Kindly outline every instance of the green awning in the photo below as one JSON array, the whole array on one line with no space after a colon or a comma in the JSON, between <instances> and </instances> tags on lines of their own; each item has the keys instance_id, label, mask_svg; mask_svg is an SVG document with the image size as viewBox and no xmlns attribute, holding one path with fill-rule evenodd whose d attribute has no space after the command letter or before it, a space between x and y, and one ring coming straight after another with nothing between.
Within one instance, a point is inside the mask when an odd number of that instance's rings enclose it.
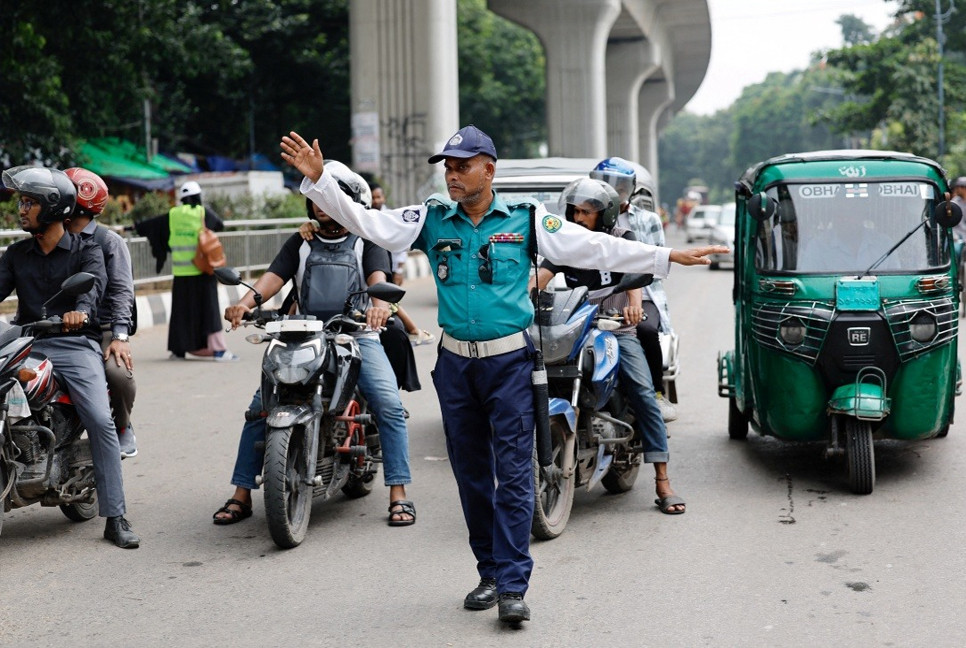
<instances>
[{"instance_id":1,"label":"green awning","mask_svg":"<svg viewBox=\"0 0 966 648\"><path fill-rule=\"evenodd\" d=\"M143 150L136 147L132 142L117 138L100 138L84 141L78 152L83 165L101 176L121 179L160 180L169 178L170 173L192 173L191 167L175 159L160 155L153 156L151 162L146 161Z\"/></svg>"}]
</instances>

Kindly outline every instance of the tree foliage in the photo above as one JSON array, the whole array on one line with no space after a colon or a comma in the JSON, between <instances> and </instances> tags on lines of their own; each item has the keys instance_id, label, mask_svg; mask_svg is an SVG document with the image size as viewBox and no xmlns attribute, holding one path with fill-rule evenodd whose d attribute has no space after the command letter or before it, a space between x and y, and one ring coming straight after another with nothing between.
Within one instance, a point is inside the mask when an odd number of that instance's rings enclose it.
<instances>
[{"instance_id":1,"label":"tree foliage","mask_svg":"<svg viewBox=\"0 0 966 648\"><path fill-rule=\"evenodd\" d=\"M150 113L151 135L163 150L242 157L254 152L275 153L279 136L291 128L319 134L328 152L346 157L349 139L348 26L347 0L210 0L204 3L190 0L49 0L16 3L0 12L0 27L7 36L0 47L0 150L7 165L38 159L61 162L80 139L116 134L144 145L146 116Z\"/></svg>"},{"instance_id":2,"label":"tree foliage","mask_svg":"<svg viewBox=\"0 0 966 648\"><path fill-rule=\"evenodd\" d=\"M537 157L540 145L547 141L546 121L545 60L542 47L533 33L488 11L484 0L458 0L458 57L460 84L459 98L461 124L473 123L499 143L500 157Z\"/></svg>"},{"instance_id":3,"label":"tree foliage","mask_svg":"<svg viewBox=\"0 0 966 648\"><path fill-rule=\"evenodd\" d=\"M934 0L902 0L894 24L878 35L856 16L844 15L838 19L844 46L827 52L816 52L809 68L791 73L772 73L761 83L746 87L732 106L712 116L678 115L662 135L660 146L662 200L672 203L694 176L704 178L711 189L711 200L723 202L731 191L731 185L747 167L777 154L834 148L876 148L906 151L938 159L939 107L937 79L939 62ZM949 13L943 27L946 38L943 60L946 152L941 161L953 175L966 175L966 10ZM949 0L942 0L943 9L948 8Z\"/></svg>"}]
</instances>

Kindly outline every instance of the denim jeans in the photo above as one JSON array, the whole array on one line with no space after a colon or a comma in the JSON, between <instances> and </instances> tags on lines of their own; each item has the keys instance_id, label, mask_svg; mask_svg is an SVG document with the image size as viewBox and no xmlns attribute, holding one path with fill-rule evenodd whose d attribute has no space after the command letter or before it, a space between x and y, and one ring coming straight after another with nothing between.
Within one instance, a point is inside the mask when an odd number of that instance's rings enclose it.
<instances>
[{"instance_id":1,"label":"denim jeans","mask_svg":"<svg viewBox=\"0 0 966 648\"><path fill-rule=\"evenodd\" d=\"M629 401L635 415L635 424L643 439L644 461L648 463L663 463L669 460L666 429L660 409L657 403L655 391L643 350L637 336L632 334L616 335L620 351L619 388Z\"/></svg>"},{"instance_id":2,"label":"denim jeans","mask_svg":"<svg viewBox=\"0 0 966 648\"><path fill-rule=\"evenodd\" d=\"M358 383L360 390L366 398L377 423L382 447L384 482L386 486L410 484L411 480L409 464L408 436L403 409L392 368L378 339L357 338L362 357ZM254 478L262 472L265 452L256 450L256 443L265 439L267 425L263 417L253 421L247 421L243 427L231 483L240 488L257 489ZM257 390L248 409L258 412L262 410L261 394Z\"/></svg>"}]
</instances>

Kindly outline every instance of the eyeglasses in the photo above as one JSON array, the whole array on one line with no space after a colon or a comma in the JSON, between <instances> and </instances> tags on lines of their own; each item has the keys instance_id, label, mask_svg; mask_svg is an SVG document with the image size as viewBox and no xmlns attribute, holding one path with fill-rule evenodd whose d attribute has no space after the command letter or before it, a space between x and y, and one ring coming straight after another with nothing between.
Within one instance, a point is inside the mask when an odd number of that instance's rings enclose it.
<instances>
[{"instance_id":1,"label":"eyeglasses","mask_svg":"<svg viewBox=\"0 0 966 648\"><path fill-rule=\"evenodd\" d=\"M28 211L34 207L34 206L39 204L38 202L29 198L21 198L18 202L18 208L23 211Z\"/></svg>"},{"instance_id":2,"label":"eyeglasses","mask_svg":"<svg viewBox=\"0 0 966 648\"><path fill-rule=\"evenodd\" d=\"M478 253L483 260L478 269L479 276L481 281L487 284L492 284L493 280L493 273L491 264L488 256L490 244L488 243L481 246Z\"/></svg>"}]
</instances>

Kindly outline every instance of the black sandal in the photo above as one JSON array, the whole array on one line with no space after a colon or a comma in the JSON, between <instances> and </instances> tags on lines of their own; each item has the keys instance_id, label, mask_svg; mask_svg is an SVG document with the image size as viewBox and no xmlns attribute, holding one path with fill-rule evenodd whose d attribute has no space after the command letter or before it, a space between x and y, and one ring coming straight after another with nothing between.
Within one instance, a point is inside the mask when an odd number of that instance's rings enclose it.
<instances>
[{"instance_id":1,"label":"black sandal","mask_svg":"<svg viewBox=\"0 0 966 648\"><path fill-rule=\"evenodd\" d=\"M224 506L217 510L213 516L213 523L217 525L227 525L239 522L252 516L252 506L236 499L232 498L227 500ZM221 513L227 513L229 517L220 518L216 517ZM238 506L240 510L230 508L231 504Z\"/></svg>"},{"instance_id":2,"label":"black sandal","mask_svg":"<svg viewBox=\"0 0 966 648\"><path fill-rule=\"evenodd\" d=\"M416 520L416 512L413 502L408 500L398 500L391 502L389 507L388 526L406 526L414 524ZM409 515L412 519L393 519L397 515Z\"/></svg>"}]
</instances>

